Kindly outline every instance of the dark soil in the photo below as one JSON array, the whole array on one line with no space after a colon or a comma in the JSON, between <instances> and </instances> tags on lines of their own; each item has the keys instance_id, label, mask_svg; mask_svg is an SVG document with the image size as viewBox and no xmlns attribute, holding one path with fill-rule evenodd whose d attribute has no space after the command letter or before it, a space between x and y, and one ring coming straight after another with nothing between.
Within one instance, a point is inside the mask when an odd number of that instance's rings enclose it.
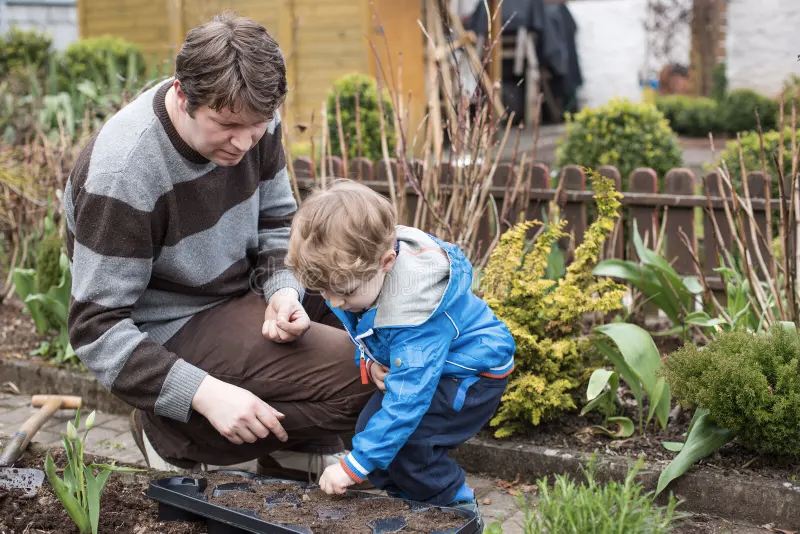
<instances>
[{"instance_id":1,"label":"dark soil","mask_svg":"<svg viewBox=\"0 0 800 534\"><path fill-rule=\"evenodd\" d=\"M204 523L173 522L161 522L157 520L158 504L144 495L150 479L141 475L111 474L101 500L99 532L142 534L146 533L187 534L208 532ZM34 498L25 499L0 489L0 532L4 534L72 534L78 532L46 480ZM27 450L15 467L26 467L43 468L45 453ZM52 449L56 466L64 465L66 459L62 449ZM86 455L87 462L93 459Z\"/></svg>"},{"instance_id":2,"label":"dark soil","mask_svg":"<svg viewBox=\"0 0 800 534\"><path fill-rule=\"evenodd\" d=\"M24 305L14 297L0 305L0 353L1 357L30 358L29 354L38 347L41 338L37 333L33 322L30 316L24 309Z\"/></svg>"},{"instance_id":3,"label":"dark soil","mask_svg":"<svg viewBox=\"0 0 800 534\"><path fill-rule=\"evenodd\" d=\"M589 414L585 417L574 414L561 415L558 420L542 424L527 432L501 441L576 450L588 453L596 452L603 455L636 458L643 454L646 461L656 465L666 465L678 454L663 448L662 441L684 442L692 412L682 411L675 419L670 421L666 429L655 428L651 422L642 436L637 431L632 437L625 439L613 439L596 431L593 426L603 424L603 418L598 414ZM747 450L734 441L722 447L719 451L700 461L699 465L722 472L789 481L796 483L800 480L800 460L796 459L762 455ZM485 432L482 437L492 440L491 433ZM636 422L636 416L629 412L630 417Z\"/></svg>"},{"instance_id":4,"label":"dark soil","mask_svg":"<svg viewBox=\"0 0 800 534\"><path fill-rule=\"evenodd\" d=\"M405 501L382 497L360 498L353 494L338 496L328 496L315 485L274 482L249 482L246 478L228 475L216 475L212 473L203 476L209 482L204 493L210 502L223 506L256 511L265 521L307 527L317 534L338 534L344 532L356 534L369 534L373 531L369 525L376 521L398 518L402 518L407 525L402 529L403 533L425 533L444 530L464 525L467 521L462 516L436 508L414 511Z\"/></svg>"},{"instance_id":5,"label":"dark soil","mask_svg":"<svg viewBox=\"0 0 800 534\"><path fill-rule=\"evenodd\" d=\"M229 474L204 473L199 475L208 481L206 496L211 502L240 509L256 510L266 521L307 527L320 534L357 533L371 534L372 530L368 523L382 519L403 518L406 524L403 533L418 534L447 529L465 524L465 519L457 514L433 508L413 512L405 501L381 497L366 499L353 496L327 496L316 487L299 484L251 484L248 489L230 491L231 485L247 479ZM145 495L150 479L174 476L174 473L149 472L138 474L111 474L101 500L99 532L142 534L148 533L185 534L206 533L206 523L186 521L164 522L158 520L158 503ZM46 480L34 498L21 498L20 492L0 490L0 534L74 534L78 532ZM14 467L42 468L46 452L39 450L28 450ZM66 458L62 449L51 449L57 467L65 464ZM86 462L107 462L107 459L86 455ZM225 492L218 496L213 496L217 487Z\"/></svg>"}]
</instances>

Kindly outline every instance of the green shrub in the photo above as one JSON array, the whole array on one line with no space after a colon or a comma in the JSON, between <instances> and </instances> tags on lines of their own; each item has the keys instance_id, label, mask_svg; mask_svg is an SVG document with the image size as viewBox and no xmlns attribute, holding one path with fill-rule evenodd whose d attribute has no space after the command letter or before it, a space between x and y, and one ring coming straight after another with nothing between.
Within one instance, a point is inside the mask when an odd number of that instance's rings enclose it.
<instances>
[{"instance_id":1,"label":"green shrub","mask_svg":"<svg viewBox=\"0 0 800 534\"><path fill-rule=\"evenodd\" d=\"M761 126L764 131L775 129L778 110L778 102L748 89L737 89L727 94L721 101L719 111L722 130L733 134L745 131L753 131L757 130L756 109L760 118Z\"/></svg>"},{"instance_id":2,"label":"green shrub","mask_svg":"<svg viewBox=\"0 0 800 534\"><path fill-rule=\"evenodd\" d=\"M718 111L718 102L710 98L685 96L683 95L657 96L656 106L664 115L668 121L672 130L679 134L694 136L706 136L710 132L715 132L719 130Z\"/></svg>"},{"instance_id":3,"label":"green shrub","mask_svg":"<svg viewBox=\"0 0 800 534\"><path fill-rule=\"evenodd\" d=\"M665 374L676 398L684 405L703 407L709 411L709 416L716 425L734 432L743 446L760 453L800 457L800 336L795 329L787 330L779 326L764 334L755 334L738 331L721 334L702 349L689 343L674 353L665 361Z\"/></svg>"},{"instance_id":4,"label":"green shrub","mask_svg":"<svg viewBox=\"0 0 800 534\"><path fill-rule=\"evenodd\" d=\"M345 140L348 158L364 157L374 160L382 159L380 120L377 85L373 77L362 74L348 74L336 80L327 98L327 117L332 154L342 155L336 115L336 96L338 93L344 141ZM390 157L394 155L395 138L392 105L389 96L384 92L382 99L384 111L384 125ZM358 122L356 115L356 95L358 95Z\"/></svg>"},{"instance_id":5,"label":"green shrub","mask_svg":"<svg viewBox=\"0 0 800 534\"><path fill-rule=\"evenodd\" d=\"M764 149L764 159L767 171L772 178L772 185L771 190L772 198L778 198L779 188L777 180L778 173L773 155L776 156L780 142L780 132L774 131L764 131L763 137ZM740 136L743 158L746 172L762 171L761 147L758 132L748 132ZM725 162L732 179L738 190L742 195L741 182L741 169L739 153L739 144L735 139L727 142L715 166L721 166L721 161ZM792 131L787 127L784 131L784 140L783 163L784 175L788 176L791 172L792 158ZM800 146L800 130L796 130L795 135L795 141Z\"/></svg>"},{"instance_id":6,"label":"green shrub","mask_svg":"<svg viewBox=\"0 0 800 534\"><path fill-rule=\"evenodd\" d=\"M523 512L523 531L527 534L605 534L628 533L657 534L671 532L673 522L682 516L676 512L677 500L671 495L666 507L655 506L653 492L645 492L643 486L635 480L644 463L641 458L628 472L623 483L612 481L601 485L596 479L594 459L584 470L586 481L579 484L566 475L557 475L552 489L545 478L538 480L538 501L535 511L522 496L520 502Z\"/></svg>"},{"instance_id":7,"label":"green shrub","mask_svg":"<svg viewBox=\"0 0 800 534\"><path fill-rule=\"evenodd\" d=\"M724 98L727 93L728 82L726 72L726 62L716 64L712 71L712 79L711 98L719 102Z\"/></svg>"},{"instance_id":8,"label":"green shrub","mask_svg":"<svg viewBox=\"0 0 800 534\"><path fill-rule=\"evenodd\" d=\"M624 100L614 100L604 106L585 109L576 114L567 116L567 132L565 140L558 150L557 160L559 165L576 164L595 168L602 165L614 165L619 169L625 184L632 170L638 167L652 167L662 178L670 168L681 166L681 152L675 135L661 112L651 105L634 103Z\"/></svg>"},{"instance_id":9,"label":"green shrub","mask_svg":"<svg viewBox=\"0 0 800 534\"><path fill-rule=\"evenodd\" d=\"M143 54L138 46L124 39L110 36L105 36L80 40L68 46L63 55L62 62L62 73L60 79L60 90L70 92L82 79L91 81L99 88L117 88L124 84L124 80L141 79L145 72L146 67Z\"/></svg>"},{"instance_id":10,"label":"green shrub","mask_svg":"<svg viewBox=\"0 0 800 534\"><path fill-rule=\"evenodd\" d=\"M0 39L0 77L4 77L14 70L23 67L32 67L35 71L43 68L49 60L51 52L52 39L46 34L33 30L29 31L12 28L7 34Z\"/></svg>"},{"instance_id":11,"label":"green shrub","mask_svg":"<svg viewBox=\"0 0 800 534\"><path fill-rule=\"evenodd\" d=\"M499 409L490 425L498 427L495 436L504 437L576 408L577 390L591 372L591 341L582 332L582 320L587 313L607 313L620 308L625 288L609 279L596 277L591 274L607 237L612 231L619 216L620 196L609 179L590 173L598 217L585 233L584 240L575 251L575 260L568 266L564 275L556 280L548 279L546 275L548 260L553 244L566 235L563 229L565 221L551 221L530 247L526 240L526 234L536 221L521 223L505 232L492 253L480 284L483 296L496 315L507 324L516 342L516 367Z\"/></svg>"}]
</instances>

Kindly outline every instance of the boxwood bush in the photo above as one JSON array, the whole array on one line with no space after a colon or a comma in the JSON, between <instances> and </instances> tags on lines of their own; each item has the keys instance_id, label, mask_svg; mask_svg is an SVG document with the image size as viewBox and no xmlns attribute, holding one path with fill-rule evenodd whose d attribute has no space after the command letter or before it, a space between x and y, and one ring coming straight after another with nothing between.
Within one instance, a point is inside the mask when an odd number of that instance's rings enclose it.
<instances>
[{"instance_id":1,"label":"boxwood bush","mask_svg":"<svg viewBox=\"0 0 800 534\"><path fill-rule=\"evenodd\" d=\"M763 335L737 331L721 334L702 349L690 343L670 355L665 362L665 374L674 396L684 405L704 407L709 410L709 416L717 425L734 431L743 446L756 452L800 458L800 336L794 328L789 330L778 326Z\"/></svg>"},{"instance_id":2,"label":"boxwood bush","mask_svg":"<svg viewBox=\"0 0 800 534\"><path fill-rule=\"evenodd\" d=\"M672 168L680 166L682 160L677 138L663 114L653 105L622 100L613 100L607 104L596 108L589 108L567 116L566 137L557 152L557 165L577 164L593 168L603 165L614 165L619 169L625 184L632 170L638 167L651 167L662 177Z\"/></svg>"}]
</instances>

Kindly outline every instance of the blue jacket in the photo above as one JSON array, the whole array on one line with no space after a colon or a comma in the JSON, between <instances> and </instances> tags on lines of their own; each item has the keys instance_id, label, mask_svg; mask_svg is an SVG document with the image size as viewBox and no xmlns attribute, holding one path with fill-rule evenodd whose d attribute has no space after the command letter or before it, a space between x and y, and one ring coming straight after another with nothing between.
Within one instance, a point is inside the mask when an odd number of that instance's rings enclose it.
<instances>
[{"instance_id":1,"label":"blue jacket","mask_svg":"<svg viewBox=\"0 0 800 534\"><path fill-rule=\"evenodd\" d=\"M513 372L515 343L508 329L472 291L472 266L457 246L439 240L415 228L397 226L399 252L395 265L387 275L375 306L360 315L331 307L356 344L356 363L362 367L369 359L390 369L385 381L386 389L380 410L373 415L363 432L353 438L353 450L343 460L343 466L355 480L362 480L374 469L387 467L413 432L428 409L441 376L465 378L461 398L478 375L501 379Z\"/></svg>"}]
</instances>

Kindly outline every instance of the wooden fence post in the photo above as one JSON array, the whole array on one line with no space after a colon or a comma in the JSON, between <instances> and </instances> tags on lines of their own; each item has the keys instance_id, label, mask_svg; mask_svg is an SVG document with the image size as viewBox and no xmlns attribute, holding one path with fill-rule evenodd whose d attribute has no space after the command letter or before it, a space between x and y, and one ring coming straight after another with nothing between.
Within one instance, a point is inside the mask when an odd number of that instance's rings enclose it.
<instances>
[{"instance_id":1,"label":"wooden fence post","mask_svg":"<svg viewBox=\"0 0 800 534\"><path fill-rule=\"evenodd\" d=\"M367 158L362 157L358 157L349 162L349 178L359 181L370 181L374 180L373 167L373 162ZM376 163L383 161L379 160Z\"/></svg>"},{"instance_id":2,"label":"wooden fence post","mask_svg":"<svg viewBox=\"0 0 800 534\"><path fill-rule=\"evenodd\" d=\"M341 178L346 177L344 169L344 164L342 158L339 156L326 156L324 162L325 160L325 165L326 173L328 178Z\"/></svg>"},{"instance_id":3,"label":"wooden fence post","mask_svg":"<svg viewBox=\"0 0 800 534\"><path fill-rule=\"evenodd\" d=\"M565 231L574 236L574 247L577 247L582 242L587 224L587 212L585 202L581 201L573 202L568 200L562 211L563 213L562 217L567 220ZM563 169L564 177L564 187L565 191L586 191L586 178L581 166L569 165ZM560 241L563 250L568 250L568 242L565 238ZM568 254L568 259L572 259L572 254Z\"/></svg>"},{"instance_id":4,"label":"wooden fence post","mask_svg":"<svg viewBox=\"0 0 800 534\"><path fill-rule=\"evenodd\" d=\"M635 205L630 208L631 219L636 222L639 233L642 237L643 242L651 248L653 247L658 235L658 207L649 205ZM657 176L654 170L649 168L637 168L632 173L629 180L629 188L631 192L653 194L658 193ZM631 243L631 250L627 257L634 259L639 258L632 249Z\"/></svg>"},{"instance_id":5,"label":"wooden fence post","mask_svg":"<svg viewBox=\"0 0 800 534\"><path fill-rule=\"evenodd\" d=\"M314 169L310 158L306 156L302 156L294 159L293 164L295 175L297 179L313 179L315 175Z\"/></svg>"},{"instance_id":6,"label":"wooden fence post","mask_svg":"<svg viewBox=\"0 0 800 534\"><path fill-rule=\"evenodd\" d=\"M694 224L694 206L686 206L676 202L667 206L665 235L666 241L666 258L678 272L684 275L695 274L692 253L697 253L697 245ZM690 196L694 194L695 177L692 170L680 168L670 170L665 177L665 194L682 195ZM687 249L680 235L680 230L687 236L692 247L691 251Z\"/></svg>"},{"instance_id":7,"label":"wooden fence post","mask_svg":"<svg viewBox=\"0 0 800 534\"><path fill-rule=\"evenodd\" d=\"M548 166L542 163L535 163L532 168L531 183L531 189L538 189L543 190L550 188L550 172ZM547 214L548 201L539 198L531 197L526 208L525 220L535 219L541 221L545 220L543 214Z\"/></svg>"},{"instance_id":8,"label":"wooden fence post","mask_svg":"<svg viewBox=\"0 0 800 534\"><path fill-rule=\"evenodd\" d=\"M623 259L624 257L624 220L625 206L621 207L620 217L616 222L614 230L607 240L604 246L604 251L605 257ZM598 168L598 173L602 176L609 178L614 182L615 189L619 192L622 192L621 183L621 175L615 166L605 165Z\"/></svg>"}]
</instances>

